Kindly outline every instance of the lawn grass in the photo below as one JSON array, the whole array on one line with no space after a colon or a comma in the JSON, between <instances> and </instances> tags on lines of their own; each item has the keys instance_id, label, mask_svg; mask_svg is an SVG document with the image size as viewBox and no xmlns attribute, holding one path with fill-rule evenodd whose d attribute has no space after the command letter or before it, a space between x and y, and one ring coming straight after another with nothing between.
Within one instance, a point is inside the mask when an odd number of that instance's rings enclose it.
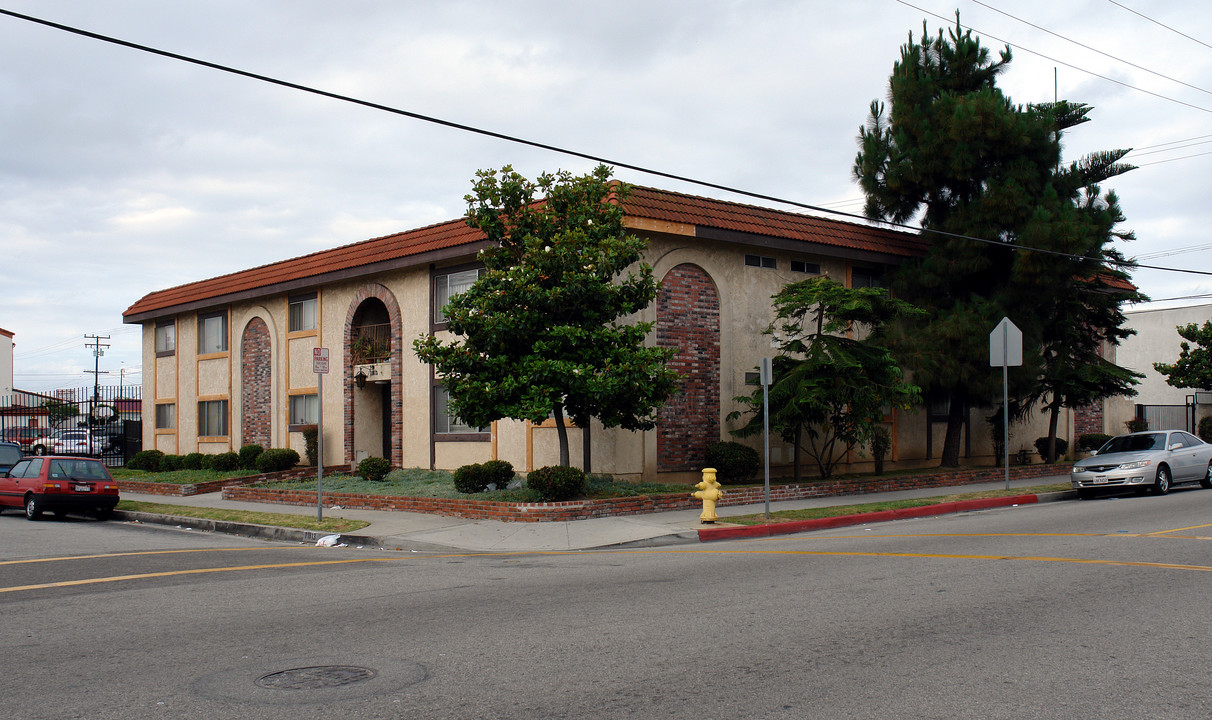
<instances>
[{"instance_id":1,"label":"lawn grass","mask_svg":"<svg viewBox=\"0 0 1212 720\"><path fill-rule=\"evenodd\" d=\"M329 533L349 533L368 526L370 522L336 517L327 517L321 522L317 522L314 516L289 514L206 508L127 500L120 500L116 509L121 510L177 516L184 518L193 518L319 531Z\"/></svg>"},{"instance_id":2,"label":"lawn grass","mask_svg":"<svg viewBox=\"0 0 1212 720\"><path fill-rule=\"evenodd\" d=\"M1057 492L1072 489L1068 482L1027 487L952 494L925 498L855 504L771 512L769 519L762 513L727 517L725 522L746 525L756 525L843 516L933 505L966 500Z\"/></svg>"},{"instance_id":3,"label":"lawn grass","mask_svg":"<svg viewBox=\"0 0 1212 720\"><path fill-rule=\"evenodd\" d=\"M220 472L213 470L180 470L169 472L152 472L122 468L110 468L110 473L116 480L120 480L174 484L196 484L215 480L249 476L259 474L254 470L237 470Z\"/></svg>"}]
</instances>

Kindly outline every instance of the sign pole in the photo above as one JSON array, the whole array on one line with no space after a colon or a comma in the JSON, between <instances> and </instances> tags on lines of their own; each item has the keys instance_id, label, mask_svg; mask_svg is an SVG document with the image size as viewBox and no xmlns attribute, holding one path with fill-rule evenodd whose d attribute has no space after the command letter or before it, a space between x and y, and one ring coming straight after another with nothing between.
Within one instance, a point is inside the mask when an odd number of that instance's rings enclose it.
<instances>
[{"instance_id":1,"label":"sign pole","mask_svg":"<svg viewBox=\"0 0 1212 720\"><path fill-rule=\"evenodd\" d=\"M1008 430L1008 377L1009 355L1009 326L1004 322L1002 326L1003 336L1003 361L1002 365L1003 373L1003 436L1005 488L1008 492L1010 488Z\"/></svg>"},{"instance_id":2,"label":"sign pole","mask_svg":"<svg viewBox=\"0 0 1212 720\"><path fill-rule=\"evenodd\" d=\"M322 508L322 492L323 462L324 458L323 447L323 374L317 374L317 398L318 402L317 435L317 521L321 523L323 519Z\"/></svg>"},{"instance_id":3,"label":"sign pole","mask_svg":"<svg viewBox=\"0 0 1212 720\"><path fill-rule=\"evenodd\" d=\"M313 349L313 371L317 376L317 500L317 522L322 522L323 518L322 508L323 502L323 494L322 485L324 456L323 447L323 417L323 376L329 372L329 348L318 347Z\"/></svg>"},{"instance_id":4,"label":"sign pole","mask_svg":"<svg viewBox=\"0 0 1212 720\"><path fill-rule=\"evenodd\" d=\"M772 381L772 358L761 358L759 378L763 389L763 426L764 448L764 482L765 518L769 520L770 514L770 452L769 429L769 409L768 388Z\"/></svg>"}]
</instances>

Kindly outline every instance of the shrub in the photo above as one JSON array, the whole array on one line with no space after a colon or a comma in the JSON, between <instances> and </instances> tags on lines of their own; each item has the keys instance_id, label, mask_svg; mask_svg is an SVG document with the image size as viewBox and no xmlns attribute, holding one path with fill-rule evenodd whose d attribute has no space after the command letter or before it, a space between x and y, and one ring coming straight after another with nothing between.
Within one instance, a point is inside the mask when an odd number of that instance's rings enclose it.
<instances>
[{"instance_id":1,"label":"shrub","mask_svg":"<svg viewBox=\"0 0 1212 720\"><path fill-rule=\"evenodd\" d=\"M1045 463L1050 459L1047 457L1048 441L1048 437L1040 437L1035 440L1034 445L1038 453ZM1058 459L1064 457L1068 449L1068 441L1057 436L1055 443L1056 456Z\"/></svg>"},{"instance_id":2,"label":"shrub","mask_svg":"<svg viewBox=\"0 0 1212 720\"><path fill-rule=\"evenodd\" d=\"M501 490L505 489L514 478L516 474L511 463L501 460L491 460L481 464L489 476L489 483L495 484L497 489Z\"/></svg>"},{"instance_id":3,"label":"shrub","mask_svg":"<svg viewBox=\"0 0 1212 720\"><path fill-rule=\"evenodd\" d=\"M1078 449L1088 451L1095 451L1111 439L1111 436L1101 433L1087 433L1079 436L1077 444Z\"/></svg>"},{"instance_id":4,"label":"shrub","mask_svg":"<svg viewBox=\"0 0 1212 720\"><path fill-rule=\"evenodd\" d=\"M305 446L305 454L308 465L317 466L318 446L318 425L307 425L302 430Z\"/></svg>"},{"instance_id":5,"label":"shrub","mask_svg":"<svg viewBox=\"0 0 1212 720\"><path fill-rule=\"evenodd\" d=\"M582 469L565 466L547 466L529 472L526 479L527 487L539 494L541 500L551 502L567 500L584 494L586 485L586 475Z\"/></svg>"},{"instance_id":6,"label":"shrub","mask_svg":"<svg viewBox=\"0 0 1212 720\"><path fill-rule=\"evenodd\" d=\"M1143 418L1135 418L1126 422L1125 425L1130 433L1147 431L1149 429L1147 420Z\"/></svg>"},{"instance_id":7,"label":"shrub","mask_svg":"<svg viewBox=\"0 0 1212 720\"><path fill-rule=\"evenodd\" d=\"M235 452L228 452L210 456L210 465L211 469L221 472L226 472L235 470L240 467L239 455Z\"/></svg>"},{"instance_id":8,"label":"shrub","mask_svg":"<svg viewBox=\"0 0 1212 720\"><path fill-rule=\"evenodd\" d=\"M264 452L264 448L258 444L248 444L240 448L238 455L241 468L252 470L257 468L256 462L259 455Z\"/></svg>"},{"instance_id":9,"label":"shrub","mask_svg":"<svg viewBox=\"0 0 1212 720\"><path fill-rule=\"evenodd\" d=\"M191 470L198 470L203 469L203 464L205 460L205 456L199 452L193 452L184 456L182 463L182 469Z\"/></svg>"},{"instance_id":10,"label":"shrub","mask_svg":"<svg viewBox=\"0 0 1212 720\"><path fill-rule=\"evenodd\" d=\"M870 448L873 456L874 464L874 471L876 475L882 474L884 467L884 460L891 448L891 435L889 430L885 427L881 425L874 429L870 442Z\"/></svg>"},{"instance_id":11,"label":"shrub","mask_svg":"<svg viewBox=\"0 0 1212 720\"><path fill-rule=\"evenodd\" d=\"M1199 437L1206 442L1212 443L1212 416L1203 418L1199 421L1198 430Z\"/></svg>"},{"instance_id":12,"label":"shrub","mask_svg":"<svg viewBox=\"0 0 1212 720\"><path fill-rule=\"evenodd\" d=\"M297 465L300 459L299 455L295 450L287 448L285 449L271 449L263 451L258 457L256 463L256 469L261 473L277 472L290 469Z\"/></svg>"},{"instance_id":13,"label":"shrub","mask_svg":"<svg viewBox=\"0 0 1212 720\"><path fill-rule=\"evenodd\" d=\"M489 471L481 464L468 464L457 468L453 474L453 481L455 489L460 493L473 494L484 492L491 482Z\"/></svg>"},{"instance_id":14,"label":"shrub","mask_svg":"<svg viewBox=\"0 0 1212 720\"><path fill-rule=\"evenodd\" d=\"M757 473L761 466L760 456L756 450L736 442L717 442L707 446L704 459L704 467L715 468L717 472L717 478L721 484L735 484L748 482Z\"/></svg>"},{"instance_id":15,"label":"shrub","mask_svg":"<svg viewBox=\"0 0 1212 720\"><path fill-rule=\"evenodd\" d=\"M357 468L357 474L367 481L372 482L381 482L391 470L391 466L389 461L380 457L367 457L358 463Z\"/></svg>"},{"instance_id":16,"label":"shrub","mask_svg":"<svg viewBox=\"0 0 1212 720\"><path fill-rule=\"evenodd\" d=\"M129 462L126 463L125 467L130 469L157 472L160 470L160 463L165 454L158 450L143 450L134 454Z\"/></svg>"},{"instance_id":17,"label":"shrub","mask_svg":"<svg viewBox=\"0 0 1212 720\"><path fill-rule=\"evenodd\" d=\"M160 459L160 472L174 472L182 469L183 460L183 456L175 454L166 454Z\"/></svg>"}]
</instances>

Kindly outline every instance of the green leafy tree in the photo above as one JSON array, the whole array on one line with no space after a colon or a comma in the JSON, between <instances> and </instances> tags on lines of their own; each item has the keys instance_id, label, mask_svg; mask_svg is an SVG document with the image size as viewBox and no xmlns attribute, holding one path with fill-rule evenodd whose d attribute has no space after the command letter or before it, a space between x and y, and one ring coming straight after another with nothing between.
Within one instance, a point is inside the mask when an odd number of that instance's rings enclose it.
<instances>
[{"instance_id":1,"label":"green leafy tree","mask_svg":"<svg viewBox=\"0 0 1212 720\"><path fill-rule=\"evenodd\" d=\"M624 321L653 302L658 290L651 266L641 261L646 242L625 230L620 202L629 188L610 179L611 169L603 165L583 176L543 174L532 183L509 167L479 172L468 202L467 224L482 230L493 245L479 254L486 270L471 288L451 300L444 311L455 339L444 341L433 335L414 340L416 355L434 366L450 396L449 411L469 424L482 427L503 417L538 422L555 417L562 465L570 464L565 417L584 427L595 417L605 426L645 431L655 426L659 407L677 386L678 374L665 366L672 351L643 345L652 323Z\"/></svg>"},{"instance_id":2,"label":"green leafy tree","mask_svg":"<svg viewBox=\"0 0 1212 720\"><path fill-rule=\"evenodd\" d=\"M1088 106L1065 102L1026 106L1014 105L995 84L1012 59L1008 47L996 59L957 22L954 29L904 45L890 79L891 113L880 102L872 102L868 124L860 130L854 174L867 196L866 214L873 218L902 222L918 217L931 246L925 257L905 263L892 279L897 295L926 310L925 319L899 327L889 343L931 399L946 401L949 409L941 465L957 466L967 409L1001 396L1001 377L988 366L988 332L1008 315L1023 331L1025 368L1009 373L1016 405L1029 413L1032 401L1047 397L1053 421L1061 406L1131 389L1132 374L1101 359L1101 343L1119 341L1120 304L1135 295L1124 289L1128 264L1108 243L1131 235L1113 230L1121 218L1115 194L1100 195L1097 183L1132 168L1118 163L1127 150L1095 154L1065 168L1060 164L1062 132L1087 120ZM1054 251L1032 253L1023 247Z\"/></svg>"},{"instance_id":3,"label":"green leafy tree","mask_svg":"<svg viewBox=\"0 0 1212 720\"><path fill-rule=\"evenodd\" d=\"M775 320L765 332L780 339L769 395L771 430L795 447L795 479L800 479L800 452L814 460L821 477L830 477L844 453L873 437L887 408L907 408L920 401L920 389L906 381L890 351L880 343L884 328L896 320L919 312L877 288L847 288L825 276L789 284L773 297ZM763 391L759 388L751 395L734 398L752 413L746 425L732 432L739 437L751 436L763 432ZM728 418L735 419L743 413L734 411Z\"/></svg>"},{"instance_id":4,"label":"green leafy tree","mask_svg":"<svg viewBox=\"0 0 1212 720\"><path fill-rule=\"evenodd\" d=\"M48 423L53 427L57 427L62 423L78 416L80 411L77 404L51 399L44 402L42 407L46 409Z\"/></svg>"},{"instance_id":5,"label":"green leafy tree","mask_svg":"<svg viewBox=\"0 0 1212 720\"><path fill-rule=\"evenodd\" d=\"M1201 326L1194 323L1176 327L1181 338L1179 358L1173 363L1154 363L1153 367L1166 378L1168 384L1177 388L1212 389L1212 319Z\"/></svg>"}]
</instances>

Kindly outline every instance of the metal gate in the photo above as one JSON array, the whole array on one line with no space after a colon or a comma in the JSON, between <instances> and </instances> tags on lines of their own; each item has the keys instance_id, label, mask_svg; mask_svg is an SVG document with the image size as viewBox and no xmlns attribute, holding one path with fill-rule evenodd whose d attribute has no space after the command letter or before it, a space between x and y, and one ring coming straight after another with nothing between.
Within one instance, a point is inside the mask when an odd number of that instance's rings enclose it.
<instances>
[{"instance_id":1,"label":"metal gate","mask_svg":"<svg viewBox=\"0 0 1212 720\"><path fill-rule=\"evenodd\" d=\"M18 442L26 454L45 452L68 452L99 457L110 467L122 467L142 446L140 386L114 386L67 389L40 393L16 391L11 395L0 396L0 437L8 441ZM72 437L78 439L71 446L54 445L56 434L72 430Z\"/></svg>"},{"instance_id":2,"label":"metal gate","mask_svg":"<svg viewBox=\"0 0 1212 720\"><path fill-rule=\"evenodd\" d=\"M1145 419L1149 430L1158 430L1181 429L1195 434L1194 405L1138 405L1136 407L1136 417Z\"/></svg>"}]
</instances>

